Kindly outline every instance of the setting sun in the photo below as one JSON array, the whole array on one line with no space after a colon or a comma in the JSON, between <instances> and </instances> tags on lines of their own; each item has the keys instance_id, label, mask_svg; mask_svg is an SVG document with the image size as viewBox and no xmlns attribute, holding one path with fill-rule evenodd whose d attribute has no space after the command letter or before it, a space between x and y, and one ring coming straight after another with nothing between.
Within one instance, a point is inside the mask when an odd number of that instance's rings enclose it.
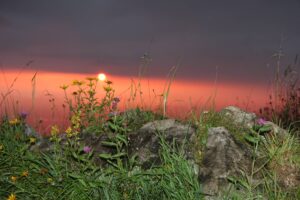
<instances>
[{"instance_id":1,"label":"setting sun","mask_svg":"<svg viewBox=\"0 0 300 200\"><path fill-rule=\"evenodd\" d=\"M106 75L104 73L100 73L99 75L98 73L98 79L101 81L105 81L106 79Z\"/></svg>"}]
</instances>

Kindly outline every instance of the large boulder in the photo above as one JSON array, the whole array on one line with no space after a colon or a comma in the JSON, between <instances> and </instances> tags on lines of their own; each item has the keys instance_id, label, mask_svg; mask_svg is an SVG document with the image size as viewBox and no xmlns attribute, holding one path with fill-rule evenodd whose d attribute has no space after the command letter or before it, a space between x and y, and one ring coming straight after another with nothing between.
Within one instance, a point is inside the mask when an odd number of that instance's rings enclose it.
<instances>
[{"instance_id":1,"label":"large boulder","mask_svg":"<svg viewBox=\"0 0 300 200\"><path fill-rule=\"evenodd\" d=\"M184 154L188 160L193 160L193 148L191 147L194 141L196 141L195 133L195 129L190 126L192 125L187 125L180 123L173 119L167 119L163 120L159 120L145 124L142 128L135 132L129 134L129 157L136 155L138 163L142 168L147 169L155 165L159 165L161 162L159 155L159 152L161 147L160 142L160 136L162 136L168 144L172 145L173 141L177 146L182 146L185 142L184 149Z\"/></svg>"},{"instance_id":2,"label":"large boulder","mask_svg":"<svg viewBox=\"0 0 300 200\"><path fill-rule=\"evenodd\" d=\"M240 125L244 127L251 128L255 125L256 121L256 117L255 113L250 113L246 112L239 108L234 106L227 106L229 107L225 107L221 112L225 114L225 116L227 116L231 118L235 124Z\"/></svg>"},{"instance_id":3,"label":"large boulder","mask_svg":"<svg viewBox=\"0 0 300 200\"><path fill-rule=\"evenodd\" d=\"M218 193L222 193L228 189L230 182L229 184L228 178L232 177L236 177L241 175L241 171L246 172L250 172L251 162L251 151L249 147L239 142L230 134L228 130L223 127L215 127L208 130L208 137L206 145L204 152L204 157L200 167L199 181L203 185L203 189L204 193L212 195L207 197L207 199L217 199Z\"/></svg>"}]
</instances>

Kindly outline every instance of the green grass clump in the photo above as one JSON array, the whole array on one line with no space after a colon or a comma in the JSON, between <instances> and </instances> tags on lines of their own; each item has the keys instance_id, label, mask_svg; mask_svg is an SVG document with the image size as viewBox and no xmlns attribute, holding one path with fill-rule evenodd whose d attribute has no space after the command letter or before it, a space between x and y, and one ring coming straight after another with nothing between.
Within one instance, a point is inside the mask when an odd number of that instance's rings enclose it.
<instances>
[{"instance_id":1,"label":"green grass clump","mask_svg":"<svg viewBox=\"0 0 300 200\"><path fill-rule=\"evenodd\" d=\"M113 167L102 168L89 161L89 154L83 154L81 151L69 152L59 148L55 154L51 153L35 153L29 150L31 145L29 137L23 135L21 139L15 140L19 130L22 129L22 124L15 124L8 129L7 126L8 121L1 124L1 133L0 142L1 146L0 157L0 196L2 200L11 194L15 194L18 199L179 199L198 199L200 196L200 187L192 168L180 153L176 153L162 141L162 151L159 153L163 161L161 166L144 171L137 166L131 169L125 168L118 169Z\"/></svg>"}]
</instances>

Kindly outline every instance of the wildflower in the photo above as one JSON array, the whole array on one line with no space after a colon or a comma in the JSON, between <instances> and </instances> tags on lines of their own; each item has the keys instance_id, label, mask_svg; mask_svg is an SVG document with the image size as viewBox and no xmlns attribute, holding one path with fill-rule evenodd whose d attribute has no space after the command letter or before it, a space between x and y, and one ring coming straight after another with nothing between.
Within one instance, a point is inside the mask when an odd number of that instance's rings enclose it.
<instances>
[{"instance_id":1,"label":"wildflower","mask_svg":"<svg viewBox=\"0 0 300 200\"><path fill-rule=\"evenodd\" d=\"M266 124L267 122L265 119L261 118L260 117L257 121L258 125L262 125L261 126Z\"/></svg>"},{"instance_id":2,"label":"wildflower","mask_svg":"<svg viewBox=\"0 0 300 200\"><path fill-rule=\"evenodd\" d=\"M26 171L23 171L21 175L23 177L28 177L29 173L27 169Z\"/></svg>"},{"instance_id":3,"label":"wildflower","mask_svg":"<svg viewBox=\"0 0 300 200\"><path fill-rule=\"evenodd\" d=\"M70 86L63 84L65 85L60 86L61 89L65 90Z\"/></svg>"},{"instance_id":4,"label":"wildflower","mask_svg":"<svg viewBox=\"0 0 300 200\"><path fill-rule=\"evenodd\" d=\"M28 113L26 112L21 112L19 115L20 119L25 120L28 115Z\"/></svg>"},{"instance_id":5,"label":"wildflower","mask_svg":"<svg viewBox=\"0 0 300 200\"><path fill-rule=\"evenodd\" d=\"M112 84L112 81L107 80L107 81L104 82L109 85Z\"/></svg>"},{"instance_id":6,"label":"wildflower","mask_svg":"<svg viewBox=\"0 0 300 200\"><path fill-rule=\"evenodd\" d=\"M19 120L16 118L9 121L10 126L11 125L15 125L19 123Z\"/></svg>"},{"instance_id":7,"label":"wildflower","mask_svg":"<svg viewBox=\"0 0 300 200\"><path fill-rule=\"evenodd\" d=\"M59 135L59 129L57 125L55 125L51 127L51 131L50 132L51 136L50 140L52 141L59 142L58 133Z\"/></svg>"},{"instance_id":8,"label":"wildflower","mask_svg":"<svg viewBox=\"0 0 300 200\"><path fill-rule=\"evenodd\" d=\"M72 83L72 85L75 85L80 86L84 84L84 82L82 81L74 80Z\"/></svg>"},{"instance_id":9,"label":"wildflower","mask_svg":"<svg viewBox=\"0 0 300 200\"><path fill-rule=\"evenodd\" d=\"M83 149L84 153L90 153L92 149L90 146L85 146Z\"/></svg>"},{"instance_id":10,"label":"wildflower","mask_svg":"<svg viewBox=\"0 0 300 200\"><path fill-rule=\"evenodd\" d=\"M59 131L59 129L57 125L55 125L51 127L51 132L50 130L51 136L55 136L58 135Z\"/></svg>"},{"instance_id":11,"label":"wildflower","mask_svg":"<svg viewBox=\"0 0 300 200\"><path fill-rule=\"evenodd\" d=\"M47 178L47 182L50 183L54 182L53 181L53 179L51 178Z\"/></svg>"},{"instance_id":12,"label":"wildflower","mask_svg":"<svg viewBox=\"0 0 300 200\"><path fill-rule=\"evenodd\" d=\"M30 145L31 144L35 144L36 142L36 138L34 137L30 137L29 140Z\"/></svg>"},{"instance_id":13,"label":"wildflower","mask_svg":"<svg viewBox=\"0 0 300 200\"><path fill-rule=\"evenodd\" d=\"M77 112L79 113L75 113L71 118L71 122L74 129L79 129L80 127L81 120L80 117L81 112Z\"/></svg>"},{"instance_id":14,"label":"wildflower","mask_svg":"<svg viewBox=\"0 0 300 200\"><path fill-rule=\"evenodd\" d=\"M15 176L11 176L11 178L10 178L13 183L15 183L17 181L17 177Z\"/></svg>"},{"instance_id":15,"label":"wildflower","mask_svg":"<svg viewBox=\"0 0 300 200\"><path fill-rule=\"evenodd\" d=\"M93 77L87 77L86 80L91 81L97 81L97 78Z\"/></svg>"},{"instance_id":16,"label":"wildflower","mask_svg":"<svg viewBox=\"0 0 300 200\"><path fill-rule=\"evenodd\" d=\"M16 195L12 193L12 194L9 195L7 199L8 200L16 200Z\"/></svg>"},{"instance_id":17,"label":"wildflower","mask_svg":"<svg viewBox=\"0 0 300 200\"><path fill-rule=\"evenodd\" d=\"M70 127L68 127L65 132L66 132L67 136L68 137L72 137L72 128Z\"/></svg>"},{"instance_id":18,"label":"wildflower","mask_svg":"<svg viewBox=\"0 0 300 200\"><path fill-rule=\"evenodd\" d=\"M112 89L110 86L110 85L106 86L103 87L103 88L107 93L113 90Z\"/></svg>"}]
</instances>

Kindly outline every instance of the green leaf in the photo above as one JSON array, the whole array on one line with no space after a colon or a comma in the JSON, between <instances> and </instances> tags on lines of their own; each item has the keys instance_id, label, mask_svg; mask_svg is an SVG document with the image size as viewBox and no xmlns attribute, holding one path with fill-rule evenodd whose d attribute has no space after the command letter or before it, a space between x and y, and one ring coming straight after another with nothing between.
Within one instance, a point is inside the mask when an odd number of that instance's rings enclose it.
<instances>
[{"instance_id":1,"label":"green leaf","mask_svg":"<svg viewBox=\"0 0 300 200\"><path fill-rule=\"evenodd\" d=\"M112 156L113 160L114 159L122 157L128 155L125 153L119 153Z\"/></svg>"},{"instance_id":2,"label":"green leaf","mask_svg":"<svg viewBox=\"0 0 300 200\"><path fill-rule=\"evenodd\" d=\"M107 154L103 153L104 154L99 154L99 157L105 159L112 159L112 155L111 154Z\"/></svg>"},{"instance_id":3,"label":"green leaf","mask_svg":"<svg viewBox=\"0 0 300 200\"><path fill-rule=\"evenodd\" d=\"M78 180L84 187L88 187L87 184L82 180L84 179L78 179Z\"/></svg>"},{"instance_id":4,"label":"green leaf","mask_svg":"<svg viewBox=\"0 0 300 200\"><path fill-rule=\"evenodd\" d=\"M117 144L113 142L104 141L100 142L105 146L115 147L119 146Z\"/></svg>"},{"instance_id":5,"label":"green leaf","mask_svg":"<svg viewBox=\"0 0 300 200\"><path fill-rule=\"evenodd\" d=\"M266 125L262 126L259 130L260 133L270 132L272 130L272 126L270 125Z\"/></svg>"},{"instance_id":6,"label":"green leaf","mask_svg":"<svg viewBox=\"0 0 300 200\"><path fill-rule=\"evenodd\" d=\"M125 144L127 145L128 143L126 136L118 134L117 133L116 138L120 140Z\"/></svg>"},{"instance_id":7,"label":"green leaf","mask_svg":"<svg viewBox=\"0 0 300 200\"><path fill-rule=\"evenodd\" d=\"M108 122L109 127L113 130L116 131L117 129L116 125L110 122Z\"/></svg>"},{"instance_id":8,"label":"green leaf","mask_svg":"<svg viewBox=\"0 0 300 200\"><path fill-rule=\"evenodd\" d=\"M249 135L251 134L246 134L244 137L247 142L248 140L248 142L256 144L256 142L257 144L260 140L261 139L255 136Z\"/></svg>"}]
</instances>

